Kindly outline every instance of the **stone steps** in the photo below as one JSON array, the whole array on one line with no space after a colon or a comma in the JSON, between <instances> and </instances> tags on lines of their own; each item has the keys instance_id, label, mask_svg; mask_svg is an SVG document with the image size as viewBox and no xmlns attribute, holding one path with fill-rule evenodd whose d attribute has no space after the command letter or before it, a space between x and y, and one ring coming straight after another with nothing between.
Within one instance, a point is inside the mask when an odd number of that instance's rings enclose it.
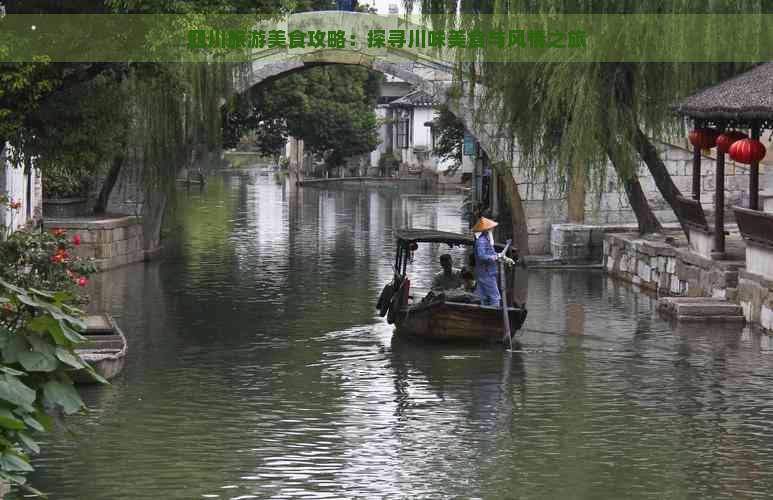
<instances>
[{"instance_id":1,"label":"stone steps","mask_svg":"<svg viewBox=\"0 0 773 500\"><path fill-rule=\"evenodd\" d=\"M742 307L738 304L720 298L700 297L665 297L658 300L658 310L663 314L679 321L732 322L744 322L745 318Z\"/></svg>"}]
</instances>

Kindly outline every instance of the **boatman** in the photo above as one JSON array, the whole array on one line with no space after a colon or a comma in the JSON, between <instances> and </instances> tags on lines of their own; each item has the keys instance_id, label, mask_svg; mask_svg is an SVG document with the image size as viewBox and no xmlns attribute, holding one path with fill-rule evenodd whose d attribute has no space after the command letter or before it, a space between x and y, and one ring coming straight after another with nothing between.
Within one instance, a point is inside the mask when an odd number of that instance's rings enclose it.
<instances>
[{"instance_id":1,"label":"boatman","mask_svg":"<svg viewBox=\"0 0 773 500\"><path fill-rule=\"evenodd\" d=\"M473 228L473 232L480 234L475 240L474 250L475 264L476 292L480 297L482 305L500 306L501 298L497 282L497 260L509 265L513 265L514 261L502 253L498 254L494 249L494 243L492 231L499 223L482 217Z\"/></svg>"}]
</instances>

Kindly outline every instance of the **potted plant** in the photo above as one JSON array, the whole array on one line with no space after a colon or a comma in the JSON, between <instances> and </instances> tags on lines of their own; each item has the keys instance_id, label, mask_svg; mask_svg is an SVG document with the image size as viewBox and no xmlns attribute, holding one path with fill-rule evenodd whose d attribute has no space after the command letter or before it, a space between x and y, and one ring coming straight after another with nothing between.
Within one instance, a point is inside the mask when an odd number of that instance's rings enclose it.
<instances>
[{"instance_id":1,"label":"potted plant","mask_svg":"<svg viewBox=\"0 0 773 500\"><path fill-rule=\"evenodd\" d=\"M42 179L43 197L43 217L59 218L76 217L90 214L92 206L89 202L89 197L92 187L92 173L85 168L56 164L47 166L43 171Z\"/></svg>"}]
</instances>

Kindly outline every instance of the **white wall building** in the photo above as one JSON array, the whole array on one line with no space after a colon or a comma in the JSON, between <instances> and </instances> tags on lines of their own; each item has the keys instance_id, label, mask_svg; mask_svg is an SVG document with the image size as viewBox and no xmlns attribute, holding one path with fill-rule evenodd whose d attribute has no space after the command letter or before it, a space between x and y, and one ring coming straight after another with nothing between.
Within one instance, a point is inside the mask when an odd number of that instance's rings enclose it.
<instances>
[{"instance_id":1,"label":"white wall building","mask_svg":"<svg viewBox=\"0 0 773 500\"><path fill-rule=\"evenodd\" d=\"M42 213L42 187L40 174L36 168L30 168L26 173L23 165L14 165L11 158L11 145L0 145L0 194L6 197L9 202L19 203L18 208L10 208L7 203L0 204L0 232L5 235L10 233L23 226L29 222L40 218Z\"/></svg>"},{"instance_id":2,"label":"white wall building","mask_svg":"<svg viewBox=\"0 0 773 500\"><path fill-rule=\"evenodd\" d=\"M424 169L428 169L436 173L441 173L455 164L454 160L444 160L432 155L435 139L431 124L435 118L436 114L435 108L436 102L431 96L420 90L414 90L398 99L393 101L388 106L391 113L392 125L392 143L394 152L409 171L414 171L418 172Z\"/></svg>"}]
</instances>

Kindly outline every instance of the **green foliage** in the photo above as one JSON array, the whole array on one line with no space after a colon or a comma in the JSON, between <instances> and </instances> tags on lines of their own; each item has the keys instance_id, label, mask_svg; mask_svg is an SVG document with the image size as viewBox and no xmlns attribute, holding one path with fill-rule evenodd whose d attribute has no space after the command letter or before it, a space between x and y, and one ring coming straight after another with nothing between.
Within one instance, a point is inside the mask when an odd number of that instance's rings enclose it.
<instances>
[{"instance_id":1,"label":"green foliage","mask_svg":"<svg viewBox=\"0 0 773 500\"><path fill-rule=\"evenodd\" d=\"M245 96L237 97L232 100L224 117L225 142L235 144L241 136L254 129L258 134L258 145L264 154L275 154L288 134L304 140L305 150L322 157L332 166L338 166L344 163L345 158L372 151L378 143L378 124L374 111L375 104L380 93L381 75L356 66L325 66L311 69L263 84Z\"/></svg>"},{"instance_id":2,"label":"green foliage","mask_svg":"<svg viewBox=\"0 0 773 500\"><path fill-rule=\"evenodd\" d=\"M443 159L454 160L461 163L463 152L463 145L465 130L464 123L459 119L445 107L441 107L436 112L433 129L435 134L435 142L433 153Z\"/></svg>"},{"instance_id":3,"label":"green foliage","mask_svg":"<svg viewBox=\"0 0 773 500\"><path fill-rule=\"evenodd\" d=\"M26 483L25 474L32 471L28 454L40 452L35 433L50 431L56 416L62 413L66 415L82 411L85 407L68 374L73 370L87 370L97 381L106 382L73 350L85 340L79 332L86 328L82 318L83 313L72 304L87 302L87 296L80 291L95 268L92 260L72 256L75 246L80 245L80 235L69 237L65 231L57 229L50 232L17 231L0 244L0 479L40 494Z\"/></svg>"},{"instance_id":4,"label":"green foliage","mask_svg":"<svg viewBox=\"0 0 773 500\"><path fill-rule=\"evenodd\" d=\"M87 370L97 379L104 382L74 349L85 340L78 332L85 328L80 310L67 304L71 297L67 292L50 293L31 288L19 287L0 279L0 411L0 479L22 487L37 494L41 493L26 484L25 474L33 470L29 458L29 453L38 453L40 448L34 435L51 429L57 416L62 414L69 415L86 409L68 374L73 370Z\"/></svg>"},{"instance_id":5,"label":"green foliage","mask_svg":"<svg viewBox=\"0 0 773 500\"><path fill-rule=\"evenodd\" d=\"M50 66L42 57L38 63L0 63L0 144L6 141L11 141L18 147L23 145L26 137L27 118L38 110L40 102L43 98L55 89L58 82L48 71Z\"/></svg>"},{"instance_id":6,"label":"green foliage","mask_svg":"<svg viewBox=\"0 0 773 500\"><path fill-rule=\"evenodd\" d=\"M282 116L282 110L268 106L265 100L266 93L258 91L234 96L223 108L223 146L230 148L236 147L242 139L251 135L255 145L261 154L274 158L280 156L283 151L289 134L285 120Z\"/></svg>"},{"instance_id":7,"label":"green foliage","mask_svg":"<svg viewBox=\"0 0 773 500\"><path fill-rule=\"evenodd\" d=\"M117 153L126 150L126 139L131 123L131 96L125 79L130 76L130 71L119 71L112 68L100 73L92 79L82 84L52 95L42 103L36 116L35 139L28 151L38 158L36 165L44 171L44 188L48 193L81 194L88 188L95 175L101 172L102 166Z\"/></svg>"},{"instance_id":8,"label":"green foliage","mask_svg":"<svg viewBox=\"0 0 773 500\"><path fill-rule=\"evenodd\" d=\"M65 164L53 162L47 162L48 166L42 172L42 181L44 198L51 199L59 199L71 197L84 197L88 195L93 183L93 170L84 164Z\"/></svg>"}]
</instances>

